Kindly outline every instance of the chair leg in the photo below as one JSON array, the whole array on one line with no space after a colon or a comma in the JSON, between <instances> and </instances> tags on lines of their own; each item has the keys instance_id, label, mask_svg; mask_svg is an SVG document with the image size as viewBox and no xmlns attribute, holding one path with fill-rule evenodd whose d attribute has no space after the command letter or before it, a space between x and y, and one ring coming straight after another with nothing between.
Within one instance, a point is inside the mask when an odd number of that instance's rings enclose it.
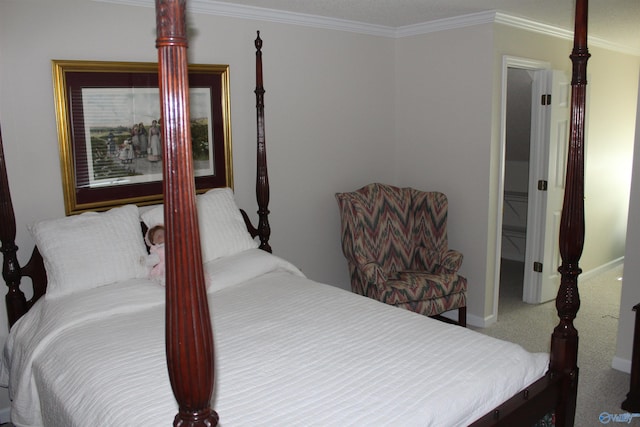
<instances>
[{"instance_id":1,"label":"chair leg","mask_svg":"<svg viewBox=\"0 0 640 427\"><path fill-rule=\"evenodd\" d=\"M466 315L466 306L464 307L460 307L458 310L458 324L463 327L465 327L467 326Z\"/></svg>"}]
</instances>

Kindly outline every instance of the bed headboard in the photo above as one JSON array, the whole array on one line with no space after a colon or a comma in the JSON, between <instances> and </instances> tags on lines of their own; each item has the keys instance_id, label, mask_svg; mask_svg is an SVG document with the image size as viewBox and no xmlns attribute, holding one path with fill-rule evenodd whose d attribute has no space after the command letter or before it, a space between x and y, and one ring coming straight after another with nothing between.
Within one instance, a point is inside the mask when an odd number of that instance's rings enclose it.
<instances>
[{"instance_id":1,"label":"bed headboard","mask_svg":"<svg viewBox=\"0 0 640 427\"><path fill-rule=\"evenodd\" d=\"M10 327L35 304L38 299L45 295L47 287L47 278L42 257L36 247L27 263L22 266L18 263L17 254L18 248L15 243L16 233L16 223L7 174L2 137L0 131L0 240L2 244L0 250L3 254L3 277L8 288L5 300ZM258 225L254 226L245 210L240 210L248 230L252 237L259 239L261 249L270 252L272 251L269 241L271 232L268 215L269 193L269 186L264 125L264 92L262 73L262 42L259 32L255 42L256 52L256 86L255 90L257 114L257 158L255 191L258 208ZM21 289L22 277L30 277L32 287L32 295L30 299L26 299L25 294ZM169 17L175 12L167 11L162 21L170 22ZM170 3L162 0L158 7ZM175 167L175 159L169 168ZM167 90L175 90L170 86ZM170 43L174 43L169 36ZM185 2L181 1L183 7Z\"/></svg>"}]
</instances>

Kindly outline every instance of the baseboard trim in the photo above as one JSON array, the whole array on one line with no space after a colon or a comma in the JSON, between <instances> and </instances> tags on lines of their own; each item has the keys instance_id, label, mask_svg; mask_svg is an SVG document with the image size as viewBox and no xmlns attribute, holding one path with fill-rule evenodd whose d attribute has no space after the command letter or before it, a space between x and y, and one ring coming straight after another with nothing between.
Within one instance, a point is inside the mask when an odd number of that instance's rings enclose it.
<instances>
[{"instance_id":1,"label":"baseboard trim","mask_svg":"<svg viewBox=\"0 0 640 427\"><path fill-rule=\"evenodd\" d=\"M581 280L585 280L596 275L603 273L619 265L624 263L624 256L617 259L611 261L607 263L601 265L593 269L583 272L580 277Z\"/></svg>"},{"instance_id":2,"label":"baseboard trim","mask_svg":"<svg viewBox=\"0 0 640 427\"><path fill-rule=\"evenodd\" d=\"M476 327L485 328L490 326L496 323L496 317L491 315L484 318L479 316L467 314L467 323L471 325Z\"/></svg>"},{"instance_id":3,"label":"baseboard trim","mask_svg":"<svg viewBox=\"0 0 640 427\"><path fill-rule=\"evenodd\" d=\"M612 365L611 365L613 369L624 372L630 374L631 370L631 361L615 356L612 361Z\"/></svg>"}]
</instances>

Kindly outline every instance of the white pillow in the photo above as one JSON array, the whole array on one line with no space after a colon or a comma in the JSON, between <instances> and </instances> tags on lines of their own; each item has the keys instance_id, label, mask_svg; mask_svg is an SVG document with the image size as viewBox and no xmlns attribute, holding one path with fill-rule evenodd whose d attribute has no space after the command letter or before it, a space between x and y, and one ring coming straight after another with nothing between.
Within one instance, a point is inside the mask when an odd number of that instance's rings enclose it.
<instances>
[{"instance_id":1,"label":"white pillow","mask_svg":"<svg viewBox=\"0 0 640 427\"><path fill-rule=\"evenodd\" d=\"M155 226L164 224L164 209L163 204L154 206L153 208L144 211L140 214L140 218L149 229Z\"/></svg>"},{"instance_id":2,"label":"white pillow","mask_svg":"<svg viewBox=\"0 0 640 427\"><path fill-rule=\"evenodd\" d=\"M48 280L46 298L54 298L75 292L134 278L145 278L149 272L140 259L147 255L140 226L138 208L134 205L127 205L101 213L89 212L74 216L37 222L29 228L43 258Z\"/></svg>"},{"instance_id":3,"label":"white pillow","mask_svg":"<svg viewBox=\"0 0 640 427\"><path fill-rule=\"evenodd\" d=\"M233 196L233 192L229 187L210 190L206 193L197 196L197 206L203 263L225 256L233 255L242 251L259 247L259 243L252 239ZM164 216L163 205L158 205L141 213L141 219L149 228L164 223Z\"/></svg>"},{"instance_id":4,"label":"white pillow","mask_svg":"<svg viewBox=\"0 0 640 427\"><path fill-rule=\"evenodd\" d=\"M203 261L207 262L224 256L233 255L248 249L258 248L259 244L251 236L233 196L233 191L229 188L216 188L196 197L203 255Z\"/></svg>"}]
</instances>

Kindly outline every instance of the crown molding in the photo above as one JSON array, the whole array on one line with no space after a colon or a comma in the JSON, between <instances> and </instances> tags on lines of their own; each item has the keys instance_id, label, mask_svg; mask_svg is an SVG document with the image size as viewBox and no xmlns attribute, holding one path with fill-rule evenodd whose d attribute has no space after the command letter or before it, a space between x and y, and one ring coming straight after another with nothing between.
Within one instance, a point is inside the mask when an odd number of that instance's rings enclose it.
<instances>
[{"instance_id":1,"label":"crown molding","mask_svg":"<svg viewBox=\"0 0 640 427\"><path fill-rule=\"evenodd\" d=\"M532 32L573 41L573 31L568 30L534 21L506 14L501 12L497 12L495 18L495 23L501 24ZM640 51L620 44L613 43L601 38L593 36L588 36L588 41L590 46L598 47L631 55L640 56Z\"/></svg>"},{"instance_id":2,"label":"crown molding","mask_svg":"<svg viewBox=\"0 0 640 427\"><path fill-rule=\"evenodd\" d=\"M565 29L510 15L497 11L489 11L436 20L408 26L394 27L370 24L360 22L271 9L259 7L242 5L213 0L191 0L188 4L188 11L195 13L206 14L302 26L392 38L400 38L447 30L492 23L497 23L528 31L569 40L573 40L573 32ZM588 36L589 45L633 55L640 56L640 52L629 47L609 42L598 37ZM97 2L154 8L155 4L154 0L91 0Z\"/></svg>"},{"instance_id":3,"label":"crown molding","mask_svg":"<svg viewBox=\"0 0 640 427\"><path fill-rule=\"evenodd\" d=\"M377 36L390 37L394 36L395 28L340 19L300 13L284 11L252 6L241 5L215 1L213 0L191 0L188 7L189 10L198 13L209 14L244 19L248 19L325 29L343 31ZM135 0L138 1L148 1L146 0ZM125 0L115 0L118 1L127 1Z\"/></svg>"},{"instance_id":4,"label":"crown molding","mask_svg":"<svg viewBox=\"0 0 640 427\"><path fill-rule=\"evenodd\" d=\"M447 30L486 24L495 22L497 11L487 11L450 18L446 18L412 25L404 26L396 28L395 37L400 38Z\"/></svg>"},{"instance_id":5,"label":"crown molding","mask_svg":"<svg viewBox=\"0 0 640 427\"><path fill-rule=\"evenodd\" d=\"M190 0L187 7L188 12L236 18L278 23L349 32L386 37L395 37L396 28L371 24L307 14L284 11L259 7L242 5L211 0ZM95 2L154 8L155 4L154 0L91 0Z\"/></svg>"}]
</instances>

